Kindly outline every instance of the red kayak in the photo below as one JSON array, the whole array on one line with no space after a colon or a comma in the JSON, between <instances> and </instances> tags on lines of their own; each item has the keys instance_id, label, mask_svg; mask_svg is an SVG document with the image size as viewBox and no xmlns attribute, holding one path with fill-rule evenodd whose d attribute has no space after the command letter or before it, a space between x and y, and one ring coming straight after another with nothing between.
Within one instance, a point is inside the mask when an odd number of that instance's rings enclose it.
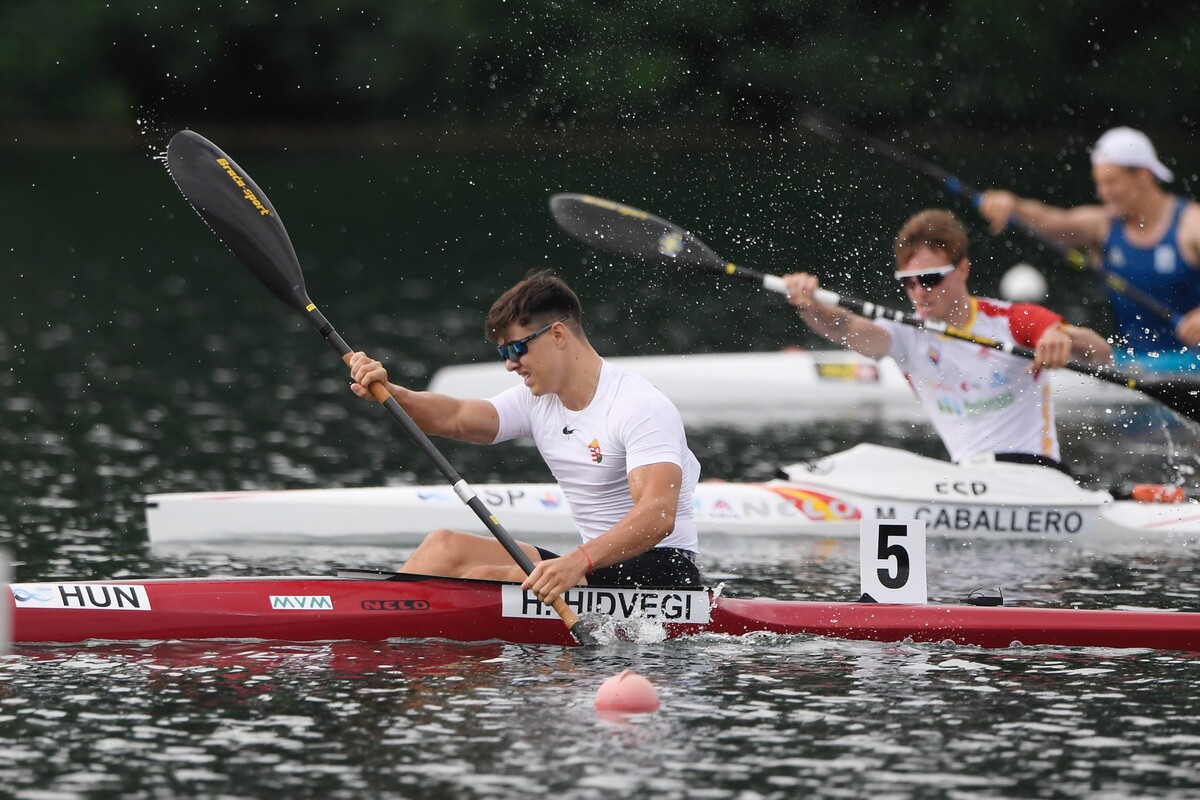
<instances>
[{"instance_id":1,"label":"red kayak","mask_svg":"<svg viewBox=\"0 0 1200 800\"><path fill-rule=\"evenodd\" d=\"M91 640L129 641L154 640L261 639L304 641L416 638L572 645L575 641L554 612L514 584L364 571L345 571L334 577L202 578L12 584L13 643L73 643ZM1061 609L959 605L898 605L726 598L702 591L579 588L563 597L578 614L600 613L618 620L649 620L662 625L668 638L706 633L736 635L763 632L881 641L945 642L1001 649L1014 644L1200 651L1200 613Z\"/></svg>"}]
</instances>

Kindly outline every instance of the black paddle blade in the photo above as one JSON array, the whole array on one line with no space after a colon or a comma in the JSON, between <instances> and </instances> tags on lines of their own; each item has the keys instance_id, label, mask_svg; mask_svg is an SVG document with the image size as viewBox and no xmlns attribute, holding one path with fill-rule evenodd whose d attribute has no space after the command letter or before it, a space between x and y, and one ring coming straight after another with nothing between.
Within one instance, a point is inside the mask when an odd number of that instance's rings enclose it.
<instances>
[{"instance_id":1,"label":"black paddle blade","mask_svg":"<svg viewBox=\"0 0 1200 800\"><path fill-rule=\"evenodd\" d=\"M596 646L600 644L598 633L606 618L598 614L593 613L579 616L574 625L570 627L570 631L581 646Z\"/></svg>"},{"instance_id":2,"label":"black paddle blade","mask_svg":"<svg viewBox=\"0 0 1200 800\"><path fill-rule=\"evenodd\" d=\"M281 300L302 313L306 313L312 304L307 295L300 266L289 237L279 216L265 194L242 168L207 138L189 130L182 130L172 138L167 149L167 163L170 174L185 197L201 217L234 254Z\"/></svg>"},{"instance_id":3,"label":"black paddle blade","mask_svg":"<svg viewBox=\"0 0 1200 800\"><path fill-rule=\"evenodd\" d=\"M1131 387L1159 401L1176 412L1200 423L1200 381L1194 378L1183 376L1172 376L1170 377L1160 377L1134 381Z\"/></svg>"},{"instance_id":4,"label":"black paddle blade","mask_svg":"<svg viewBox=\"0 0 1200 800\"><path fill-rule=\"evenodd\" d=\"M550 199L550 211L557 224L573 237L594 248L630 258L652 261L683 268L697 268L708 271L724 271L728 264L702 241L676 225L652 214L623 204L583 194L555 194Z\"/></svg>"}]
</instances>

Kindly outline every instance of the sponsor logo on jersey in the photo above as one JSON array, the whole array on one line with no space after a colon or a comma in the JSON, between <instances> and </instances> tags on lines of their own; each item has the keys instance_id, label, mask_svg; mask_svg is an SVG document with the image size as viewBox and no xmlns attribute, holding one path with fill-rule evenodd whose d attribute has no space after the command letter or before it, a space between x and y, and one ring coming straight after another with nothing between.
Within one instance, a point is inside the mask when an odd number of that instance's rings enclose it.
<instances>
[{"instance_id":1,"label":"sponsor logo on jersey","mask_svg":"<svg viewBox=\"0 0 1200 800\"><path fill-rule=\"evenodd\" d=\"M1160 274L1170 274L1176 272L1176 253L1174 247L1169 244L1161 244L1155 248L1154 255L1154 267L1156 272Z\"/></svg>"}]
</instances>

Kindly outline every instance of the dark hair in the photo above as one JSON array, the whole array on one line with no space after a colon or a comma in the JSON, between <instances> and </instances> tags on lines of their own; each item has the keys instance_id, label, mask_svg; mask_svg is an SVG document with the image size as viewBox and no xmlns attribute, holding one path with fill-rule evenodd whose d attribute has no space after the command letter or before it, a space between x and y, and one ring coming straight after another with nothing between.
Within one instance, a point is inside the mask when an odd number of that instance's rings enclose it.
<instances>
[{"instance_id":1,"label":"dark hair","mask_svg":"<svg viewBox=\"0 0 1200 800\"><path fill-rule=\"evenodd\" d=\"M530 327L540 327L564 316L569 317L568 322L577 332L582 333L580 325L582 313L580 302L573 290L561 279L548 270L531 273L524 279L503 293L493 304L485 320L485 337L492 341L499 341L506 329L514 323Z\"/></svg>"},{"instance_id":2,"label":"dark hair","mask_svg":"<svg viewBox=\"0 0 1200 800\"><path fill-rule=\"evenodd\" d=\"M938 209L927 209L911 217L902 227L897 235L894 246L894 253L898 268L902 270L918 248L925 246L944 251L949 258L951 264L956 264L967 256L968 236L963 226L950 212Z\"/></svg>"}]
</instances>

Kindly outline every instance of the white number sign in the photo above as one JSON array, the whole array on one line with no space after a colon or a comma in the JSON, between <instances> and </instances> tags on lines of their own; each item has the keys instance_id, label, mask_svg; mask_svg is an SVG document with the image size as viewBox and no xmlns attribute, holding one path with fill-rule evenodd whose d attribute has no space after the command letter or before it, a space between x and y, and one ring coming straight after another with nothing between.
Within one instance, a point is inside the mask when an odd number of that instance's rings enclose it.
<instances>
[{"instance_id":1,"label":"white number sign","mask_svg":"<svg viewBox=\"0 0 1200 800\"><path fill-rule=\"evenodd\" d=\"M928 601L926 566L926 536L925 521L919 520L862 519L860 527L861 592L882 603L924 604Z\"/></svg>"}]
</instances>

